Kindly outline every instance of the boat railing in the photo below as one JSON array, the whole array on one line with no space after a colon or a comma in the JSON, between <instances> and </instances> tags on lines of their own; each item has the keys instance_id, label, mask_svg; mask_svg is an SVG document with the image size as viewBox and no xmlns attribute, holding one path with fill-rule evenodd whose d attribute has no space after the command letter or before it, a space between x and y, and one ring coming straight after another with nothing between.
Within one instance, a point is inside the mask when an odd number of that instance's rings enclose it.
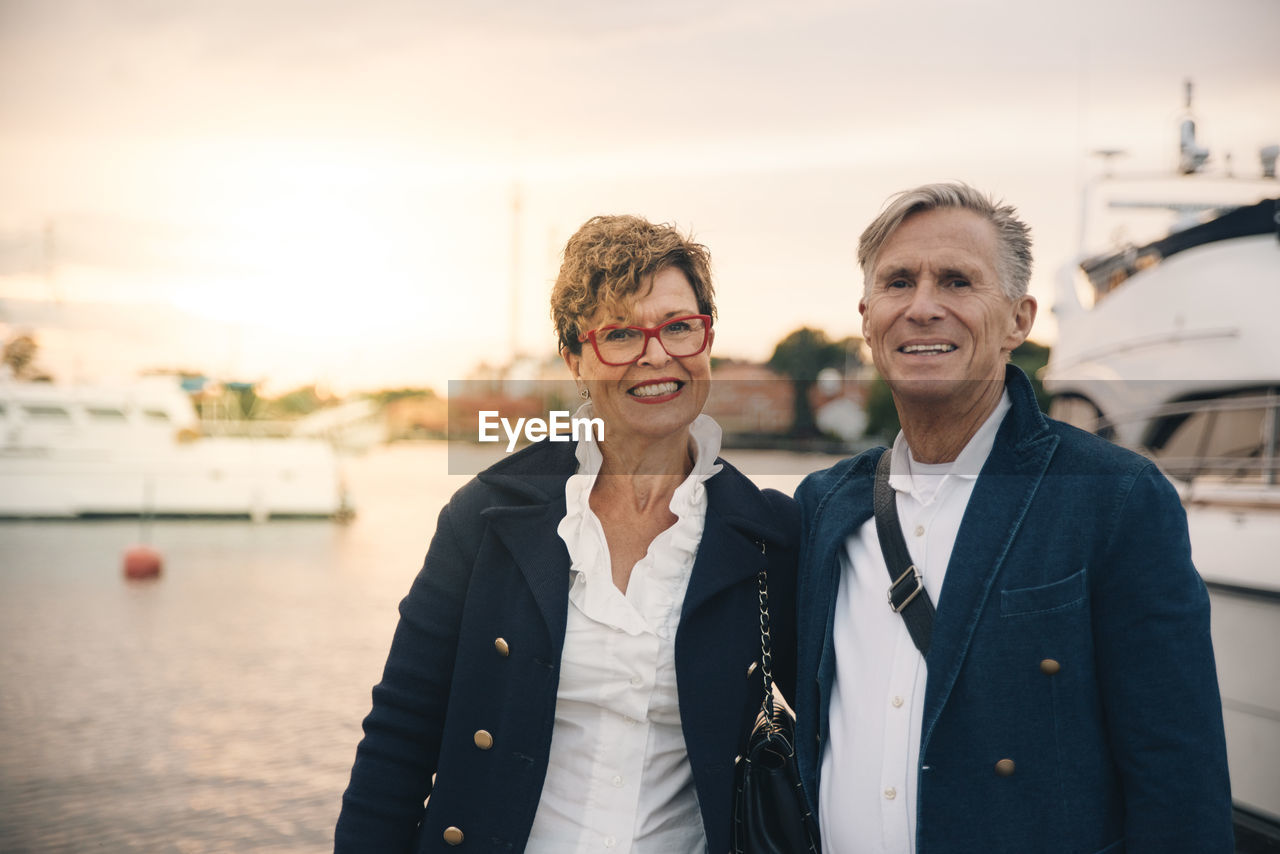
<instances>
[{"instance_id":1,"label":"boat railing","mask_svg":"<svg viewBox=\"0 0 1280 854\"><path fill-rule=\"evenodd\" d=\"M1273 487L1280 483L1280 390L1272 388L1264 391L1169 403L1096 418L1092 431L1104 435L1123 435L1125 425L1140 425L1143 440L1136 450L1156 461L1169 476L1180 480L1255 485Z\"/></svg>"},{"instance_id":2,"label":"boat railing","mask_svg":"<svg viewBox=\"0 0 1280 854\"><path fill-rule=\"evenodd\" d=\"M228 419L221 418L213 419L206 418L199 421L200 431L205 436L216 437L282 438L290 436L296 422L284 420Z\"/></svg>"}]
</instances>

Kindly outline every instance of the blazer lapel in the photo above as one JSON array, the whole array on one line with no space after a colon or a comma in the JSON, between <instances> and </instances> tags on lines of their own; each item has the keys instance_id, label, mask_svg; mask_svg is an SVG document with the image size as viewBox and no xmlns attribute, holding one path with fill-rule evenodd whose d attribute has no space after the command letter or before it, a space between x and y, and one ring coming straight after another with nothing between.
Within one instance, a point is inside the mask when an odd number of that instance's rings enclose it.
<instances>
[{"instance_id":1,"label":"blazer lapel","mask_svg":"<svg viewBox=\"0 0 1280 854\"><path fill-rule=\"evenodd\" d=\"M771 515L769 506L756 489L735 468L720 460L723 470L705 482L708 500L702 535L682 607L682 620L721 591L747 578L755 577L766 564L760 543L790 544L791 534L779 531Z\"/></svg>"},{"instance_id":2,"label":"blazer lapel","mask_svg":"<svg viewBox=\"0 0 1280 854\"><path fill-rule=\"evenodd\" d=\"M561 493L547 504L518 507L497 507L486 509L481 513L510 554L523 575L544 620L557 655L561 652L566 628L570 561L567 548L555 530L566 514L565 496Z\"/></svg>"},{"instance_id":3,"label":"blazer lapel","mask_svg":"<svg viewBox=\"0 0 1280 854\"><path fill-rule=\"evenodd\" d=\"M816 664L818 699L817 734L825 737L831 687L834 681L836 652L833 641L834 611L840 579L840 553L848 537L873 516L872 480L879 453L867 453L860 456L841 480L819 503L812 520L805 520L806 529L818 532L818 536L806 544L807 555L803 558L797 596L803 612L800 616L799 637L800 672L809 672L810 662ZM810 621L813 628L822 627L820 635L806 625Z\"/></svg>"},{"instance_id":4,"label":"blazer lapel","mask_svg":"<svg viewBox=\"0 0 1280 854\"><path fill-rule=\"evenodd\" d=\"M1014 406L999 432L990 455L979 476L960 525L937 606L930 650L927 660L928 675L922 730L922 752L956 681L976 627L995 580L1049 464L1057 439L1048 432L1032 398L1029 402L1010 388Z\"/></svg>"},{"instance_id":5,"label":"blazer lapel","mask_svg":"<svg viewBox=\"0 0 1280 854\"><path fill-rule=\"evenodd\" d=\"M749 533L737 531L719 514L709 507L705 518L703 531L681 611L682 620L721 591L746 578L755 577L766 562L758 544L751 540Z\"/></svg>"}]
</instances>

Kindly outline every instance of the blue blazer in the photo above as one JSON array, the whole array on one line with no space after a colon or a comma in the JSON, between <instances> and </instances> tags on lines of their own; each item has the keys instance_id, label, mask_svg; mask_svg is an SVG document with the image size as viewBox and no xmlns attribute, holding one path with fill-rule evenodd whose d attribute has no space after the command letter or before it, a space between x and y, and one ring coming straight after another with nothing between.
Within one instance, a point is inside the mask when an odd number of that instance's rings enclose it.
<instances>
[{"instance_id":1,"label":"blue blazer","mask_svg":"<svg viewBox=\"0 0 1280 854\"><path fill-rule=\"evenodd\" d=\"M335 833L335 852L521 851L533 823L548 763L567 614L570 560L556 527L566 513L564 486L577 467L573 443L540 442L494 465L458 491L442 511L424 565L400 607L400 617L382 679L375 689ZM794 590L799 518L793 500L773 490L762 491L722 460L724 469L706 482L708 509L677 632L675 655L682 726L710 851L728 850L735 765L763 698L763 682L755 662L761 656L757 572L767 566L774 645L774 677L790 698L794 684ZM457 848L443 839L449 827L462 832ZM476 743L480 729L491 735L491 747Z\"/></svg>"},{"instance_id":2,"label":"blue blazer","mask_svg":"<svg viewBox=\"0 0 1280 854\"><path fill-rule=\"evenodd\" d=\"M1040 414L1027 377L1010 365L1005 381L1012 403L965 511L939 598L927 668L918 776L916 854L1062 853L1231 854L1231 807L1221 709L1210 637L1208 595L1192 564L1185 514L1173 487L1150 461ZM835 660L831 621L840 577L839 554L847 537L872 516L874 467L884 449L875 449L806 478L797 492L804 530L798 597L798 758L807 794L816 806ZM1002 777L994 768L1001 759L1013 759L1013 774Z\"/></svg>"}]
</instances>

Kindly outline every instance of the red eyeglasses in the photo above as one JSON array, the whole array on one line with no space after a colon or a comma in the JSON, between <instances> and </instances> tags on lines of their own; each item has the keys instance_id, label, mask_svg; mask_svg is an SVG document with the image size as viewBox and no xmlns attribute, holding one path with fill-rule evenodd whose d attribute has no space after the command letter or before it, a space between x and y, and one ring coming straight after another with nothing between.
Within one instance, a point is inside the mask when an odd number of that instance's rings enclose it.
<instances>
[{"instance_id":1,"label":"red eyeglasses","mask_svg":"<svg viewBox=\"0 0 1280 854\"><path fill-rule=\"evenodd\" d=\"M670 356L678 358L696 355L702 352L708 344L711 325L711 316L698 314L675 317L655 327L622 326L612 325L589 331L579 337L579 341L590 341L597 356L603 364L614 366L629 365L639 360L645 352L650 338L656 338Z\"/></svg>"}]
</instances>

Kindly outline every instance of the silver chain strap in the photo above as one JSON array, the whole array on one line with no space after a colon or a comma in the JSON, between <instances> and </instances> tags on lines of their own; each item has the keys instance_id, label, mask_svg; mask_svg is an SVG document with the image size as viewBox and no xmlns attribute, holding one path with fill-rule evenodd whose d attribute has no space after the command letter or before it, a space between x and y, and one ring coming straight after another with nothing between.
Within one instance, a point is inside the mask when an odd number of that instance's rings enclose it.
<instances>
[{"instance_id":1,"label":"silver chain strap","mask_svg":"<svg viewBox=\"0 0 1280 854\"><path fill-rule=\"evenodd\" d=\"M764 699L762 705L762 715L772 726L776 720L777 710L774 703L773 689L770 620L768 605L767 572L763 567L758 574L758 593L760 612L761 654L760 662L764 688ZM757 541L763 555L767 553L764 541Z\"/></svg>"}]
</instances>

